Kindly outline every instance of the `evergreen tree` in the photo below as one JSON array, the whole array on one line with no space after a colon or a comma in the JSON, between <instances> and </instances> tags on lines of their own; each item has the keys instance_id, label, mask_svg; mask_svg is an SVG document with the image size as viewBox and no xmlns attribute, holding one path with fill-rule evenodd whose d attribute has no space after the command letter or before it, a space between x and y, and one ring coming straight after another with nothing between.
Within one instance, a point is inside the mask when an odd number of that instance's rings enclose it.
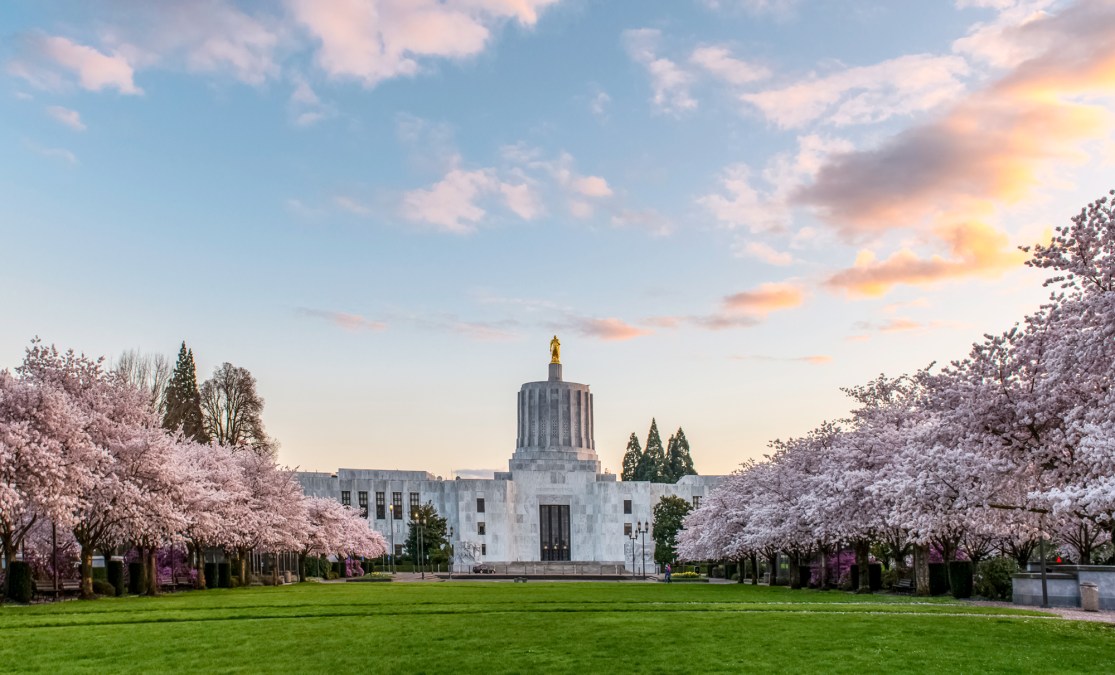
<instances>
[{"instance_id":1,"label":"evergreen tree","mask_svg":"<svg viewBox=\"0 0 1115 675\"><path fill-rule=\"evenodd\" d=\"M666 460L665 482L675 483L685 475L696 475L696 473L690 453L689 445L683 430L679 427L676 435L672 436L669 441Z\"/></svg>"},{"instance_id":2,"label":"evergreen tree","mask_svg":"<svg viewBox=\"0 0 1115 675\"><path fill-rule=\"evenodd\" d=\"M664 473L666 456L655 421L653 417L645 449L635 470L635 480L655 482L662 482Z\"/></svg>"},{"instance_id":3,"label":"evergreen tree","mask_svg":"<svg viewBox=\"0 0 1115 675\"><path fill-rule=\"evenodd\" d=\"M201 400L196 377L196 367L192 353L183 341L174 370L167 385L165 395L165 414L162 427L171 430L181 429L185 437L203 443L208 443L210 438L205 429L201 406Z\"/></svg>"},{"instance_id":4,"label":"evergreen tree","mask_svg":"<svg viewBox=\"0 0 1115 675\"><path fill-rule=\"evenodd\" d=\"M419 552L423 559L431 563L446 562L449 558L448 539L447 534L448 528L446 518L440 516L432 502L428 502L411 512L407 536L404 545L406 555L412 559L415 563L419 563ZM421 551L419 551L419 530L422 534Z\"/></svg>"},{"instance_id":5,"label":"evergreen tree","mask_svg":"<svg viewBox=\"0 0 1115 675\"><path fill-rule=\"evenodd\" d=\"M681 528L685 517L692 509L689 502L677 496L668 495L661 498L653 510L654 520L652 530L652 536L655 542L654 559L660 564L676 562L676 540L678 532Z\"/></svg>"},{"instance_id":6,"label":"evergreen tree","mask_svg":"<svg viewBox=\"0 0 1115 675\"><path fill-rule=\"evenodd\" d=\"M629 440L626 451L623 457L622 466L621 480L626 481L637 480L635 478L638 466L643 454L639 441L635 433L632 433Z\"/></svg>"}]
</instances>

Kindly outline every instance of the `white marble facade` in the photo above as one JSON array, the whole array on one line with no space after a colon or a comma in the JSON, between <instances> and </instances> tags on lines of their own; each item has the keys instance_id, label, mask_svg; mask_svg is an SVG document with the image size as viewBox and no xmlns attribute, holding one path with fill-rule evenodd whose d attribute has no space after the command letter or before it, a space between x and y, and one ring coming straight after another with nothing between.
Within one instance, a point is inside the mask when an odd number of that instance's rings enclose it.
<instances>
[{"instance_id":1,"label":"white marble facade","mask_svg":"<svg viewBox=\"0 0 1115 675\"><path fill-rule=\"evenodd\" d=\"M509 471L496 473L494 479L442 479L423 471L340 469L335 473L302 472L297 475L307 494L338 499L361 509L366 500L369 524L384 535L392 546L400 549L405 539L411 504L431 502L454 529L458 565L479 562L505 563L553 560L632 565L631 542L624 531L652 518L652 509L662 496L674 495L696 504L722 476L686 476L673 485L634 481L617 481L615 474L601 473L593 436L593 400L588 385L563 382L560 364L550 363L548 380L524 384L519 394L517 447L509 463ZM568 525L561 525L561 535L546 534L557 526L540 526L544 506L568 507ZM552 542L561 541L560 557L552 558L544 534ZM648 559L652 559L653 544L648 534L645 541ZM636 566L640 566L641 546L636 547ZM392 519L392 501L401 504Z\"/></svg>"}]
</instances>

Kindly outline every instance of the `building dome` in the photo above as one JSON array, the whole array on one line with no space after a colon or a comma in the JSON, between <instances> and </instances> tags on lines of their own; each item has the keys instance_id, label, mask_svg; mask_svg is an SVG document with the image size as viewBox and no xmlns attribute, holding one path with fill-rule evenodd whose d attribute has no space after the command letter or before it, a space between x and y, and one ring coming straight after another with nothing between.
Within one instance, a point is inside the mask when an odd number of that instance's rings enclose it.
<instances>
[{"instance_id":1,"label":"building dome","mask_svg":"<svg viewBox=\"0 0 1115 675\"><path fill-rule=\"evenodd\" d=\"M547 380L524 383L518 394L518 430L516 448L509 464L511 470L588 471L597 473L601 470L593 438L593 398L588 385L563 381L559 354L560 344L555 336L551 343L551 358Z\"/></svg>"}]
</instances>

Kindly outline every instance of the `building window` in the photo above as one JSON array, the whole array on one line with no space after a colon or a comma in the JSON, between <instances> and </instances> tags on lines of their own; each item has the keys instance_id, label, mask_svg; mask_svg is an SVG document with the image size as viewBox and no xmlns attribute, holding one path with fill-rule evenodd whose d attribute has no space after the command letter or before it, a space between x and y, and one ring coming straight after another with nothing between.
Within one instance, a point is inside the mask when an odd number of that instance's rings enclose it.
<instances>
[{"instance_id":1,"label":"building window","mask_svg":"<svg viewBox=\"0 0 1115 675\"><path fill-rule=\"evenodd\" d=\"M692 501L692 502L694 509L699 508L700 506L701 497L699 496L693 496Z\"/></svg>"},{"instance_id":2,"label":"building window","mask_svg":"<svg viewBox=\"0 0 1115 675\"><path fill-rule=\"evenodd\" d=\"M477 531L479 535L483 535L486 533L485 522L481 521L477 523Z\"/></svg>"},{"instance_id":3,"label":"building window","mask_svg":"<svg viewBox=\"0 0 1115 675\"><path fill-rule=\"evenodd\" d=\"M486 545L487 544L483 543L481 545L481 556L486 555Z\"/></svg>"},{"instance_id":4,"label":"building window","mask_svg":"<svg viewBox=\"0 0 1115 675\"><path fill-rule=\"evenodd\" d=\"M395 556L400 557L403 555L403 545L401 544L396 544L395 547Z\"/></svg>"},{"instance_id":5,"label":"building window","mask_svg":"<svg viewBox=\"0 0 1115 675\"><path fill-rule=\"evenodd\" d=\"M402 519L402 492L392 492L392 519Z\"/></svg>"},{"instance_id":6,"label":"building window","mask_svg":"<svg viewBox=\"0 0 1115 675\"><path fill-rule=\"evenodd\" d=\"M629 523L624 523L624 534L629 537L632 533L632 523L627 522Z\"/></svg>"},{"instance_id":7,"label":"building window","mask_svg":"<svg viewBox=\"0 0 1115 675\"><path fill-rule=\"evenodd\" d=\"M385 497L385 492L376 492L376 519L382 520L386 518Z\"/></svg>"},{"instance_id":8,"label":"building window","mask_svg":"<svg viewBox=\"0 0 1115 675\"><path fill-rule=\"evenodd\" d=\"M410 516L413 520L417 515L419 507L419 493L411 492L409 495L409 506Z\"/></svg>"},{"instance_id":9,"label":"building window","mask_svg":"<svg viewBox=\"0 0 1115 675\"><path fill-rule=\"evenodd\" d=\"M347 506L351 506L351 491L341 491L341 501L342 505Z\"/></svg>"},{"instance_id":10,"label":"building window","mask_svg":"<svg viewBox=\"0 0 1115 675\"><path fill-rule=\"evenodd\" d=\"M358 504L360 509L361 515L364 519L368 517L368 493L365 491L358 491Z\"/></svg>"},{"instance_id":11,"label":"building window","mask_svg":"<svg viewBox=\"0 0 1115 675\"><path fill-rule=\"evenodd\" d=\"M626 499L624 502L624 514L632 514L632 500Z\"/></svg>"},{"instance_id":12,"label":"building window","mask_svg":"<svg viewBox=\"0 0 1115 675\"><path fill-rule=\"evenodd\" d=\"M484 498L477 498L476 503L476 509L477 513L485 513L485 502Z\"/></svg>"}]
</instances>

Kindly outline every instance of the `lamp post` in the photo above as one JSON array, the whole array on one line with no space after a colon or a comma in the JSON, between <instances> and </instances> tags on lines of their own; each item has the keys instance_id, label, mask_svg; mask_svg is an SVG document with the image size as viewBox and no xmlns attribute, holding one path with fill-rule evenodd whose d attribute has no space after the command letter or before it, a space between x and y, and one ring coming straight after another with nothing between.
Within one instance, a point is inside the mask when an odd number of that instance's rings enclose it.
<instances>
[{"instance_id":1,"label":"lamp post","mask_svg":"<svg viewBox=\"0 0 1115 675\"><path fill-rule=\"evenodd\" d=\"M636 533L640 536L642 549L641 554L641 575L644 580L645 578L645 565L646 561L645 556L645 536L650 530L650 522L648 521L644 523L640 521L637 525Z\"/></svg>"},{"instance_id":2,"label":"lamp post","mask_svg":"<svg viewBox=\"0 0 1115 675\"><path fill-rule=\"evenodd\" d=\"M424 580L424 572L425 568L423 556L423 545L425 525L425 519L424 514L420 509L414 517L417 529L417 561L420 567L421 578Z\"/></svg>"},{"instance_id":3,"label":"lamp post","mask_svg":"<svg viewBox=\"0 0 1115 675\"><path fill-rule=\"evenodd\" d=\"M450 525L447 532L447 539L450 551L449 560L449 579L452 580L453 567L453 563L455 556L455 550L452 544L452 539L454 535L454 528Z\"/></svg>"},{"instance_id":4,"label":"lamp post","mask_svg":"<svg viewBox=\"0 0 1115 675\"><path fill-rule=\"evenodd\" d=\"M395 547L394 542L395 520L394 504L392 503L389 510L390 541L391 545L390 557L391 565L391 573L395 574L396 571L395 566Z\"/></svg>"},{"instance_id":5,"label":"lamp post","mask_svg":"<svg viewBox=\"0 0 1115 675\"><path fill-rule=\"evenodd\" d=\"M635 543L638 539L637 531L632 531L627 535L631 542L632 571L632 579L634 580L636 571L635 556Z\"/></svg>"}]
</instances>

